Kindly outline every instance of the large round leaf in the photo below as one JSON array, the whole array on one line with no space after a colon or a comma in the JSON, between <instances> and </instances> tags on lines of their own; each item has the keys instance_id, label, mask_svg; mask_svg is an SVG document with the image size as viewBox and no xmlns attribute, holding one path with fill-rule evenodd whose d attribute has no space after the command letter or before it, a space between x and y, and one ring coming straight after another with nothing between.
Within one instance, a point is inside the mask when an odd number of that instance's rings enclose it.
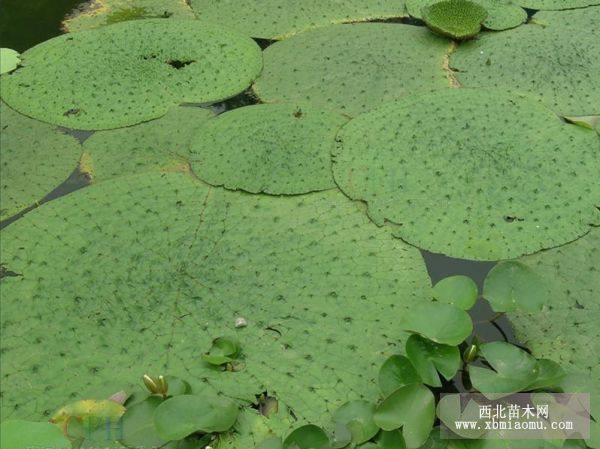
<instances>
[{"instance_id":1,"label":"large round leaf","mask_svg":"<svg viewBox=\"0 0 600 449\"><path fill-rule=\"evenodd\" d=\"M154 18L191 19L195 18L194 14L186 0L96 0L87 4L85 8L76 8L73 12L62 24L65 30L71 32L85 30L124 21Z\"/></svg>"},{"instance_id":2,"label":"large round leaf","mask_svg":"<svg viewBox=\"0 0 600 449\"><path fill-rule=\"evenodd\" d=\"M81 147L76 139L63 133L54 127L47 124L36 121L17 113L0 101L0 124L2 129L0 147L0 176L2 183L0 194L0 219L8 218L23 209L36 203L69 177L70 173L76 168L81 154Z\"/></svg>"},{"instance_id":3,"label":"large round leaf","mask_svg":"<svg viewBox=\"0 0 600 449\"><path fill-rule=\"evenodd\" d=\"M209 433L224 432L230 429L236 421L239 412L238 405L227 398L195 395L180 395L168 399L157 406L154 415L154 423L157 434L166 441L181 439L195 432Z\"/></svg>"},{"instance_id":4,"label":"large round leaf","mask_svg":"<svg viewBox=\"0 0 600 449\"><path fill-rule=\"evenodd\" d=\"M205 124L198 133L191 150L192 168L199 177L208 183L232 189L240 189L255 193L262 192L273 194L298 194L334 187L330 156L336 133L348 119L336 113L321 111L314 108L283 104L271 105L259 105L240 108L223 114Z\"/></svg>"},{"instance_id":5,"label":"large round leaf","mask_svg":"<svg viewBox=\"0 0 600 449\"><path fill-rule=\"evenodd\" d=\"M155 120L126 128L96 132L84 142L83 147L85 152L84 163L84 169L89 172L94 182L102 181L120 176L149 171L158 171L177 170L187 166L192 139L197 133L199 127L213 115L209 110L196 107L175 107L164 116Z\"/></svg>"},{"instance_id":6,"label":"large round leaf","mask_svg":"<svg viewBox=\"0 0 600 449\"><path fill-rule=\"evenodd\" d=\"M591 224L600 224L599 195L596 172L600 162L600 138L595 131L564 123L534 97L495 89L446 89L441 91L407 97L356 118L343 127L338 136L339 143L334 158L334 177L341 189L352 198L367 201L369 216L378 224L394 223L394 234L421 248L455 257L483 260L510 258L567 242L587 232Z\"/></svg>"},{"instance_id":7,"label":"large round leaf","mask_svg":"<svg viewBox=\"0 0 600 449\"><path fill-rule=\"evenodd\" d=\"M305 30L337 23L366 21L375 19L394 18L405 16L404 5L402 1L396 0L348 0L341 2L337 0L305 0L292 2L285 0L262 0L258 2L254 0L191 0L192 6L198 15L202 19L225 24L255 38L274 39L280 39Z\"/></svg>"},{"instance_id":8,"label":"large round leaf","mask_svg":"<svg viewBox=\"0 0 600 449\"><path fill-rule=\"evenodd\" d=\"M493 30L503 30L516 27L524 23L527 19L527 15L526 11L511 0L474 0L472 1L485 9L488 15L484 19L483 24L485 28ZM439 2L441 0L406 0L406 5L408 13L415 18L423 18L423 10L427 7Z\"/></svg>"},{"instance_id":9,"label":"large round leaf","mask_svg":"<svg viewBox=\"0 0 600 449\"><path fill-rule=\"evenodd\" d=\"M570 15L562 21L556 15L552 25L548 26L529 24L508 32L484 34L478 39L461 45L450 57L450 66L456 70L456 78L463 87L501 87L539 94L558 113L568 116L587 116L600 114L600 79L597 75L600 71L600 59L596 56L600 50L600 28L596 26L586 27L571 25ZM590 8L581 13L594 17L597 23L600 18L600 8ZM572 45L576 42L576 51Z\"/></svg>"},{"instance_id":10,"label":"large round leaf","mask_svg":"<svg viewBox=\"0 0 600 449\"><path fill-rule=\"evenodd\" d=\"M200 21L150 19L124 22L92 30L60 36L45 42L23 53L21 68L3 78L1 88L3 100L20 112L43 121L78 129L102 129L122 127L162 116L173 106L185 102L205 103L225 99L243 91L260 72L262 65L260 49L252 40L227 29Z\"/></svg>"},{"instance_id":11,"label":"large round leaf","mask_svg":"<svg viewBox=\"0 0 600 449\"><path fill-rule=\"evenodd\" d=\"M46 422L33 422L18 420L5 420L0 427L0 446L3 449L27 449L31 448L58 449L71 449L71 442L64 436L60 428L56 425Z\"/></svg>"},{"instance_id":12,"label":"large round leaf","mask_svg":"<svg viewBox=\"0 0 600 449\"><path fill-rule=\"evenodd\" d=\"M88 187L42 206L2 231L2 261L6 268L22 276L2 278L3 411L19 417L42 414L75 397L107 397L118 388L128 390L144 372L172 374L190 381L193 391L215 391L254 403L255 395L265 391L291 407L298 419L326 426L334 410L349 400L378 397L376 368L386 359L387 351L406 338L397 321L412 304L427 300L431 287L420 253L371 223L358 205L334 190L295 197L274 197L215 189L180 173L154 173L120 178ZM235 333L243 345L243 368L226 372L200 360L214 338ZM248 326L235 329L235 319L241 316L247 320ZM68 382L64 382L63 372L73 373Z\"/></svg>"},{"instance_id":13,"label":"large round leaf","mask_svg":"<svg viewBox=\"0 0 600 449\"><path fill-rule=\"evenodd\" d=\"M434 35L425 29L409 25L370 23L332 26L300 34L270 46L264 51L265 65L264 70L254 86L255 93L265 102L283 101L296 102L309 102L316 106L353 115L366 111L386 101L400 97L419 89L448 87L450 83L443 68L444 57L450 45L448 41Z\"/></svg>"}]
</instances>

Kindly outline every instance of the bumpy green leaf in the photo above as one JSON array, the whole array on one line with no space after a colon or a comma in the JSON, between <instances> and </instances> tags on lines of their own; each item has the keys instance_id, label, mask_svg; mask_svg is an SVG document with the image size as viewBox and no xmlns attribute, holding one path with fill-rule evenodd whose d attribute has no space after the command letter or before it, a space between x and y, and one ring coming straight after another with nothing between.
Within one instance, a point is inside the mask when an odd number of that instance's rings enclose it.
<instances>
[{"instance_id":1,"label":"bumpy green leaf","mask_svg":"<svg viewBox=\"0 0 600 449\"><path fill-rule=\"evenodd\" d=\"M83 8L76 8L73 12L63 23L63 28L70 32L86 30L123 21L156 18L189 19L195 19L194 14L186 0L94 0Z\"/></svg>"},{"instance_id":2,"label":"bumpy green leaf","mask_svg":"<svg viewBox=\"0 0 600 449\"><path fill-rule=\"evenodd\" d=\"M422 382L421 378L408 358L400 355L394 355L387 359L380 368L379 375L379 386L384 396L388 396L399 388L409 384Z\"/></svg>"},{"instance_id":3,"label":"bumpy green leaf","mask_svg":"<svg viewBox=\"0 0 600 449\"><path fill-rule=\"evenodd\" d=\"M0 427L0 446L3 449L24 449L33 448L56 449L71 449L71 442L64 436L60 428L53 424L46 422L34 422L18 420L5 420Z\"/></svg>"},{"instance_id":4,"label":"bumpy green leaf","mask_svg":"<svg viewBox=\"0 0 600 449\"><path fill-rule=\"evenodd\" d=\"M154 415L154 424L158 436L167 441L181 439L195 432L211 433L216 432L225 432L233 426L237 418L239 411L236 403L228 399L208 396L192 395L180 395L166 400L157 406Z\"/></svg>"},{"instance_id":5,"label":"bumpy green leaf","mask_svg":"<svg viewBox=\"0 0 600 449\"><path fill-rule=\"evenodd\" d=\"M376 424L384 430L389 431L402 427L402 433L408 448L416 448L421 446L427 439L433 424L435 417L435 400L433 395L429 389L421 384L410 384L399 389L383 401L383 403L378 407L374 417Z\"/></svg>"},{"instance_id":6,"label":"bumpy green leaf","mask_svg":"<svg viewBox=\"0 0 600 449\"><path fill-rule=\"evenodd\" d=\"M138 123L162 116L173 106L184 102L201 103L222 100L243 91L260 72L262 65L260 47L250 39L224 28L200 21L148 19L126 22L54 38L22 53L23 67L3 78L1 88L3 100L19 112L44 121L73 128L96 130L121 127Z\"/></svg>"},{"instance_id":7,"label":"bumpy green leaf","mask_svg":"<svg viewBox=\"0 0 600 449\"><path fill-rule=\"evenodd\" d=\"M120 176L149 171L158 171L177 170L187 165L192 138L196 135L200 126L213 115L209 110L196 107L175 107L164 116L158 119L127 128L96 132L84 142L83 147L85 152L84 163L84 169L90 173L95 183Z\"/></svg>"},{"instance_id":8,"label":"bumpy green leaf","mask_svg":"<svg viewBox=\"0 0 600 449\"><path fill-rule=\"evenodd\" d=\"M283 449L330 449L331 446L328 435L320 428L314 425L305 425L294 430L291 434L287 436L283 443Z\"/></svg>"},{"instance_id":9,"label":"bumpy green leaf","mask_svg":"<svg viewBox=\"0 0 600 449\"><path fill-rule=\"evenodd\" d=\"M471 333L473 328L470 316L463 310L449 304L437 303L421 303L410 308L407 313L403 316L399 325L402 329L420 334L425 337L437 343L448 345L457 345L463 342Z\"/></svg>"},{"instance_id":10,"label":"bumpy green leaf","mask_svg":"<svg viewBox=\"0 0 600 449\"><path fill-rule=\"evenodd\" d=\"M577 8L582 8L588 6L600 4L597 0L514 0L523 7L534 9L543 10L563 10Z\"/></svg>"},{"instance_id":11,"label":"bumpy green leaf","mask_svg":"<svg viewBox=\"0 0 600 449\"><path fill-rule=\"evenodd\" d=\"M276 105L258 105L241 108L225 113L210 121L199 131L191 150L192 168L201 179L211 184L233 189L241 189L254 193L263 192L273 194L298 194L334 187L330 156L336 133L348 119L338 114L295 105L280 104Z\"/></svg>"},{"instance_id":12,"label":"bumpy green leaf","mask_svg":"<svg viewBox=\"0 0 600 449\"><path fill-rule=\"evenodd\" d=\"M76 168L81 154L81 147L76 139L61 132L54 127L29 118L17 113L0 101L0 123L2 131L0 135L1 140L0 145L0 176L2 183L0 194L0 219L8 218L23 209L34 204L68 178L70 173Z\"/></svg>"},{"instance_id":13,"label":"bumpy green leaf","mask_svg":"<svg viewBox=\"0 0 600 449\"><path fill-rule=\"evenodd\" d=\"M439 34L458 40L462 40L469 39L477 35L481 29L482 24L488 15L487 10L478 4L467 0L444 0L423 8L422 13L423 19L429 28Z\"/></svg>"},{"instance_id":14,"label":"bumpy green leaf","mask_svg":"<svg viewBox=\"0 0 600 449\"><path fill-rule=\"evenodd\" d=\"M461 45L450 57L450 67L456 70L456 78L463 87L502 87L539 94L558 113L568 116L600 115L600 79L597 75L600 71L600 61L597 57L600 47L600 28L596 26L587 27L575 26L571 16L567 16L563 22L556 14L551 26L529 24L505 33L490 33L483 35L478 39ZM597 24L600 19L600 8L589 8L586 13L595 18ZM572 45L576 42L576 52Z\"/></svg>"},{"instance_id":15,"label":"bumpy green leaf","mask_svg":"<svg viewBox=\"0 0 600 449\"><path fill-rule=\"evenodd\" d=\"M484 8L487 12L487 16L483 22L485 28L493 30L504 30L516 27L524 23L527 19L527 15L526 11L511 0L474 0L473 2ZM439 2L439 0L406 0L407 11L412 16L418 18L423 18L423 9L434 4Z\"/></svg>"},{"instance_id":16,"label":"bumpy green leaf","mask_svg":"<svg viewBox=\"0 0 600 449\"><path fill-rule=\"evenodd\" d=\"M378 432L379 428L373 420L373 415L375 411L375 405L369 402L362 400L351 401L341 406L333 415L333 422L344 424L351 431L352 441L356 444L361 444L373 438Z\"/></svg>"},{"instance_id":17,"label":"bumpy green leaf","mask_svg":"<svg viewBox=\"0 0 600 449\"><path fill-rule=\"evenodd\" d=\"M433 288L433 297L438 301L445 303L454 305L464 310L468 310L472 308L476 301L478 296L478 288L476 284L470 277L462 275L456 275L447 277L439 281Z\"/></svg>"},{"instance_id":18,"label":"bumpy green leaf","mask_svg":"<svg viewBox=\"0 0 600 449\"><path fill-rule=\"evenodd\" d=\"M459 370L461 362L459 347L439 344L426 339L418 335L413 335L406 341L406 353L424 383L436 387L441 387L441 384L438 372L447 380L451 380Z\"/></svg>"},{"instance_id":19,"label":"bumpy green leaf","mask_svg":"<svg viewBox=\"0 0 600 449\"><path fill-rule=\"evenodd\" d=\"M403 0L303 0L299 2L291 2L284 0L262 0L258 2L254 0L191 0L192 6L200 18L206 20L227 25L255 38L280 39L312 28L321 27L336 23L366 21L375 19L396 18L405 16L404 4Z\"/></svg>"},{"instance_id":20,"label":"bumpy green leaf","mask_svg":"<svg viewBox=\"0 0 600 449\"><path fill-rule=\"evenodd\" d=\"M168 373L191 381L193 392L217 392L254 403L256 394L267 391L292 408L299 420L326 426L336 408L350 400L378 396L376 367L384 363L386 349L407 339L397 321L411 305L428 300L431 285L420 253L371 223L358 205L335 190L294 197L274 197L215 189L181 173L153 173L121 178L94 185L44 205L2 231L2 264L23 276L3 278L0 286L2 298L3 409L15 417L38 416L74 397L109 397L117 387L130 391L143 373ZM200 359L215 336L234 334L243 343L244 369L231 372L212 367ZM235 319L243 316L249 325L235 329ZM73 373L65 383L63 372Z\"/></svg>"},{"instance_id":21,"label":"bumpy green leaf","mask_svg":"<svg viewBox=\"0 0 600 449\"><path fill-rule=\"evenodd\" d=\"M443 68L443 62L450 43L425 29L411 25L373 23L332 26L304 33L270 46L264 52L265 68L254 86L255 93L265 102L285 101L294 102L308 102L316 106L353 115L366 111L382 103L425 88L441 88L449 86L449 81Z\"/></svg>"},{"instance_id":22,"label":"bumpy green leaf","mask_svg":"<svg viewBox=\"0 0 600 449\"><path fill-rule=\"evenodd\" d=\"M538 274L528 266L516 261L505 261L498 264L489 272L485 280L483 292L483 296L489 301L494 311L499 312L517 311L517 310L533 312L541 310L549 295L548 286Z\"/></svg>"},{"instance_id":23,"label":"bumpy green leaf","mask_svg":"<svg viewBox=\"0 0 600 449\"><path fill-rule=\"evenodd\" d=\"M575 381L567 384L565 392L579 391L591 393L593 397L600 398L600 366L597 362L600 351L600 300L598 294L600 290L600 277L597 272L600 265L600 231L594 228L584 237L570 244L534 255L521 258L519 262L525 264L542 278L549 291L542 311L534 314L522 312L513 312L508 315L515 329L516 337L532 350L534 356L553 360L562 366ZM596 411L596 415L600 416L600 411Z\"/></svg>"},{"instance_id":24,"label":"bumpy green leaf","mask_svg":"<svg viewBox=\"0 0 600 449\"><path fill-rule=\"evenodd\" d=\"M339 133L333 168L336 182L347 195L367 202L369 216L378 224L393 223L395 235L421 248L455 257L483 260L494 260L514 257L570 241L588 231L591 224L599 224L597 169L600 163L600 138L594 131L564 123L534 97L495 89L447 89L440 91L407 97L351 120Z\"/></svg>"},{"instance_id":25,"label":"bumpy green leaf","mask_svg":"<svg viewBox=\"0 0 600 449\"><path fill-rule=\"evenodd\" d=\"M7 73L15 69L19 65L20 61L20 54L16 51L9 48L0 48L0 74Z\"/></svg>"},{"instance_id":26,"label":"bumpy green leaf","mask_svg":"<svg viewBox=\"0 0 600 449\"><path fill-rule=\"evenodd\" d=\"M473 386L475 388L487 397L498 397L497 393L509 394L524 390L530 385L536 381L539 371L539 366L536 359L520 348L505 342L493 342L480 345L480 353L494 370L478 366L470 365L469 370L470 379Z\"/></svg>"}]
</instances>

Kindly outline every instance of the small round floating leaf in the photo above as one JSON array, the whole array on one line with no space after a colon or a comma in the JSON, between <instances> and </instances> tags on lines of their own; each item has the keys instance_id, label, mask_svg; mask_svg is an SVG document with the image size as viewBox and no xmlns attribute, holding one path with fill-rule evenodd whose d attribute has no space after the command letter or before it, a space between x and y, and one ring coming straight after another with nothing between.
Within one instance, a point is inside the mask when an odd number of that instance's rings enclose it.
<instances>
[{"instance_id":1,"label":"small round floating leaf","mask_svg":"<svg viewBox=\"0 0 600 449\"><path fill-rule=\"evenodd\" d=\"M226 99L244 90L260 72L262 67L262 56L259 46L249 38L222 27L201 21L148 19L123 22L96 29L63 35L42 43L23 53L23 67L4 79L1 86L2 99L9 105L21 113L43 121L72 128L92 130L116 128L135 124L162 116L172 107L181 103L205 103Z\"/></svg>"},{"instance_id":2,"label":"small round floating leaf","mask_svg":"<svg viewBox=\"0 0 600 449\"><path fill-rule=\"evenodd\" d=\"M47 422L35 422L20 420L5 420L0 427L0 447L8 449L22 449L33 448L56 449L71 449L71 443L65 436L58 426Z\"/></svg>"},{"instance_id":3,"label":"small round floating leaf","mask_svg":"<svg viewBox=\"0 0 600 449\"><path fill-rule=\"evenodd\" d=\"M385 398L399 388L410 384L422 382L421 378L417 372L409 359L401 355L393 355L386 360L381 367L379 373L379 386Z\"/></svg>"},{"instance_id":4,"label":"small round floating leaf","mask_svg":"<svg viewBox=\"0 0 600 449\"><path fill-rule=\"evenodd\" d=\"M158 435L154 422L154 414L156 409L164 400L158 396L152 396L143 401L128 407L123 416L121 424L122 428L122 437L120 441L125 447L142 448L160 447L168 442Z\"/></svg>"},{"instance_id":5,"label":"small round floating leaf","mask_svg":"<svg viewBox=\"0 0 600 449\"><path fill-rule=\"evenodd\" d=\"M348 427L352 435L352 441L356 444L361 444L369 440L375 436L379 430L373 419L373 414L375 411L375 405L363 400L351 401L343 405L333 413L333 419L334 422L343 424Z\"/></svg>"},{"instance_id":6,"label":"small round floating leaf","mask_svg":"<svg viewBox=\"0 0 600 449\"><path fill-rule=\"evenodd\" d=\"M241 349L239 341L237 339L229 337L219 337L213 340L212 345L209 351L201 356L203 360L212 365L219 366L233 361L238 358Z\"/></svg>"},{"instance_id":7,"label":"small round floating leaf","mask_svg":"<svg viewBox=\"0 0 600 449\"><path fill-rule=\"evenodd\" d=\"M86 155L85 160L86 169L90 174L94 182L106 181L120 176L152 171L159 171L180 170L187 165L192 140L204 122L213 117L213 113L209 110L197 107L175 107L161 118L130 127L96 132L83 143L83 149Z\"/></svg>"},{"instance_id":8,"label":"small round floating leaf","mask_svg":"<svg viewBox=\"0 0 600 449\"><path fill-rule=\"evenodd\" d=\"M270 46L264 52L265 68L253 87L255 92L263 102L307 102L313 106L344 113L351 116L367 111L383 103L411 93L417 90L449 87L448 75L443 69L443 61L449 46L448 41L420 27L401 24L368 23L332 26L303 33Z\"/></svg>"},{"instance_id":9,"label":"small round floating leaf","mask_svg":"<svg viewBox=\"0 0 600 449\"><path fill-rule=\"evenodd\" d=\"M230 429L236 421L239 412L238 407L233 401L220 397L193 395L179 395L166 400L158 405L154 413L154 423L158 436L165 440L176 440L181 439L195 432L211 433L218 432L224 432Z\"/></svg>"},{"instance_id":10,"label":"small round floating leaf","mask_svg":"<svg viewBox=\"0 0 600 449\"><path fill-rule=\"evenodd\" d=\"M31 119L16 112L0 101L0 123L2 132L0 136L0 158L3 162L0 166L0 176L2 183L0 194L0 219L5 219L38 202L69 177L76 168L82 151L81 147L76 139L59 131L55 127Z\"/></svg>"},{"instance_id":11,"label":"small round floating leaf","mask_svg":"<svg viewBox=\"0 0 600 449\"><path fill-rule=\"evenodd\" d=\"M416 94L386 105L351 120L338 134L333 167L335 182L349 197L367 202L369 216L378 224L392 223L393 234L421 248L455 257L479 260L509 259L568 242L588 232L591 225L600 224L600 212L597 208L597 168L600 163L600 138L594 131L564 123L536 97L499 89L446 89L435 92Z\"/></svg>"},{"instance_id":12,"label":"small round floating leaf","mask_svg":"<svg viewBox=\"0 0 600 449\"><path fill-rule=\"evenodd\" d=\"M291 432L285 439L283 443L283 449L331 449L331 444L329 438L325 432L319 427L315 425L304 425Z\"/></svg>"},{"instance_id":13,"label":"small round floating leaf","mask_svg":"<svg viewBox=\"0 0 600 449\"><path fill-rule=\"evenodd\" d=\"M481 29L482 24L488 15L486 9L476 3L466 0L445 0L423 8L422 12L423 18L428 27L437 33L454 39L461 40L472 38L478 34Z\"/></svg>"},{"instance_id":14,"label":"small round floating leaf","mask_svg":"<svg viewBox=\"0 0 600 449\"><path fill-rule=\"evenodd\" d=\"M195 16L186 0L129 0L125 2L121 0L96 0L90 5L86 5L85 9L76 8L62 23L63 28L69 32L81 31L128 20L136 20L153 18L170 19L194 19Z\"/></svg>"},{"instance_id":15,"label":"small round floating leaf","mask_svg":"<svg viewBox=\"0 0 600 449\"><path fill-rule=\"evenodd\" d=\"M421 446L427 439L432 428L435 417L435 400L433 394L428 388L421 384L412 384L400 388L383 401L376 411L374 417L375 422L379 427L385 431L392 431L402 427L402 433L408 448L416 448Z\"/></svg>"},{"instance_id":16,"label":"small round floating leaf","mask_svg":"<svg viewBox=\"0 0 600 449\"><path fill-rule=\"evenodd\" d=\"M478 296L478 289L477 285L470 277L462 275L458 275L445 278L436 283L433 289L433 297L438 301L445 303L454 305L464 310L468 310L472 308L476 301Z\"/></svg>"},{"instance_id":17,"label":"small round floating leaf","mask_svg":"<svg viewBox=\"0 0 600 449\"><path fill-rule=\"evenodd\" d=\"M254 193L263 192L273 194L298 194L331 188L335 186L331 172L330 154L334 144L335 135L341 126L347 122L347 118L335 113L318 110L310 107L282 104L243 107L227 112L208 122L199 130L191 149L192 170L203 180L211 184L235 190L240 189Z\"/></svg>"},{"instance_id":18,"label":"small round floating leaf","mask_svg":"<svg viewBox=\"0 0 600 449\"><path fill-rule=\"evenodd\" d=\"M423 303L412 306L402 318L401 328L407 331L417 333L437 343L454 346L459 344L465 340L471 333L473 328L471 319L466 312L450 304L436 303Z\"/></svg>"},{"instance_id":19,"label":"small round floating leaf","mask_svg":"<svg viewBox=\"0 0 600 449\"><path fill-rule=\"evenodd\" d=\"M256 38L271 39L281 39L303 31L336 23L347 22L355 22L389 18L397 18L405 16L404 5L402 1L392 0L356 0L340 2L339 0L303 0L299 2L290 2L286 0L262 0L258 2L254 0L191 0L192 7L202 19L227 25L245 34Z\"/></svg>"},{"instance_id":20,"label":"small round floating leaf","mask_svg":"<svg viewBox=\"0 0 600 449\"><path fill-rule=\"evenodd\" d=\"M174 396L187 394L191 394L191 386L187 381L175 376L165 376L166 380L168 384L168 390L167 392L169 396Z\"/></svg>"},{"instance_id":21,"label":"small round floating leaf","mask_svg":"<svg viewBox=\"0 0 600 449\"><path fill-rule=\"evenodd\" d=\"M0 74L8 73L16 69L20 62L20 54L16 51L12 49L8 48L0 48Z\"/></svg>"},{"instance_id":22,"label":"small round floating leaf","mask_svg":"<svg viewBox=\"0 0 600 449\"><path fill-rule=\"evenodd\" d=\"M598 23L600 19L600 8L594 7L576 11L580 15L588 18L575 18L565 10L566 17L561 18L563 12L557 13L546 19L540 18L540 24L528 24L506 33L484 33L476 40L467 42L450 55L450 66L454 69L457 80L464 87L497 87L538 94L556 113L566 116L583 116L600 115L600 80L597 75L600 71L600 61L597 55L600 50L600 28L593 25L586 26L586 21ZM573 52L572 42L577 42L578 52ZM505 51L508 47L515 51Z\"/></svg>"},{"instance_id":23,"label":"small round floating leaf","mask_svg":"<svg viewBox=\"0 0 600 449\"><path fill-rule=\"evenodd\" d=\"M503 342L493 342L480 345L480 351L481 355L493 369L470 365L469 370L470 379L473 387L487 397L502 397L497 394L509 394L524 390L537 379L539 368L537 360L525 351L513 345Z\"/></svg>"},{"instance_id":24,"label":"small round floating leaf","mask_svg":"<svg viewBox=\"0 0 600 449\"><path fill-rule=\"evenodd\" d=\"M410 337L406 343L406 352L408 358L425 384L435 387L441 387L441 384L438 372L447 380L451 380L459 370L461 362L460 352L457 346L451 346L439 344L415 334Z\"/></svg>"},{"instance_id":25,"label":"small round floating leaf","mask_svg":"<svg viewBox=\"0 0 600 449\"><path fill-rule=\"evenodd\" d=\"M490 303L494 312L512 312L516 311L537 312L541 310L549 295L548 286L536 272L528 266L517 261L505 261L497 264L488 274L484 282L483 295Z\"/></svg>"}]
</instances>

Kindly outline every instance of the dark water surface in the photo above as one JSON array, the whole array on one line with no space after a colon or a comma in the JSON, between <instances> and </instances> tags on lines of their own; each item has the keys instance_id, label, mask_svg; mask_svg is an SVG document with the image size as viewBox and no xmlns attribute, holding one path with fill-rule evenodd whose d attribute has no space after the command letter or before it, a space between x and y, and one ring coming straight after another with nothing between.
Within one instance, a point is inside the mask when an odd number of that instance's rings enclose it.
<instances>
[{"instance_id":1,"label":"dark water surface","mask_svg":"<svg viewBox=\"0 0 600 449\"><path fill-rule=\"evenodd\" d=\"M60 26L65 15L84 2L77 0L0 0L0 46L22 51L61 33ZM433 284L448 276L462 274L470 277L477 283L481 291L485 277L495 262L478 262L451 258L443 255L422 251ZM509 322L505 316L496 317L487 302L480 298L470 313L473 319L475 329L474 334L481 341L491 341L504 340L518 345ZM70 193L89 184L89 180L76 168L68 179L40 201L40 204ZM240 107L254 104L258 102L248 91L229 100L207 106L217 114ZM460 375L450 384L444 385L444 390L464 390ZM4 228L20 218L36 206L32 206L19 214L0 223L0 228ZM64 130L83 141L91 133ZM417 26L421 25L420 21L402 19L401 22ZM258 44L264 49L272 42L266 40L257 40ZM528 11L530 18L535 11Z\"/></svg>"}]
</instances>

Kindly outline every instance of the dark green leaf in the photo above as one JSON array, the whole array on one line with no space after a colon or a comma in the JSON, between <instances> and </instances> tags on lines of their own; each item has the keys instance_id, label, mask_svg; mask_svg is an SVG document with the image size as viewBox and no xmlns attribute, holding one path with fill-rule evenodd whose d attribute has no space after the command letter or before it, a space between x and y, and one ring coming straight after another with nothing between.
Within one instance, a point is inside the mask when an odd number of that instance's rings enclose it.
<instances>
[{"instance_id":1,"label":"dark green leaf","mask_svg":"<svg viewBox=\"0 0 600 449\"><path fill-rule=\"evenodd\" d=\"M231 362L238 357L240 350L239 342L235 339L230 337L219 337L213 340L212 345L209 351L202 355L203 360L210 364L218 366Z\"/></svg>"},{"instance_id":2,"label":"dark green leaf","mask_svg":"<svg viewBox=\"0 0 600 449\"><path fill-rule=\"evenodd\" d=\"M472 331L472 321L468 314L464 311L453 305L440 303L426 303L414 305L404 316L401 325L404 330L418 333L427 338L435 342L448 345L458 345L468 337Z\"/></svg>"},{"instance_id":3,"label":"dark green leaf","mask_svg":"<svg viewBox=\"0 0 600 449\"><path fill-rule=\"evenodd\" d=\"M399 388L406 385L414 383L421 383L422 381L410 360L404 356L400 355L393 355L386 360L381 367L379 373L379 386L384 396L387 396Z\"/></svg>"},{"instance_id":4,"label":"dark green leaf","mask_svg":"<svg viewBox=\"0 0 600 449\"><path fill-rule=\"evenodd\" d=\"M456 374L460 367L461 361L459 347L439 344L414 334L406 341L406 352L408 357L425 384L439 388L441 384L438 372L448 380L452 379Z\"/></svg>"},{"instance_id":5,"label":"dark green leaf","mask_svg":"<svg viewBox=\"0 0 600 449\"><path fill-rule=\"evenodd\" d=\"M320 427L313 425L305 425L298 428L291 432L283 442L283 449L330 449L331 447L330 441L327 435Z\"/></svg>"}]
</instances>

